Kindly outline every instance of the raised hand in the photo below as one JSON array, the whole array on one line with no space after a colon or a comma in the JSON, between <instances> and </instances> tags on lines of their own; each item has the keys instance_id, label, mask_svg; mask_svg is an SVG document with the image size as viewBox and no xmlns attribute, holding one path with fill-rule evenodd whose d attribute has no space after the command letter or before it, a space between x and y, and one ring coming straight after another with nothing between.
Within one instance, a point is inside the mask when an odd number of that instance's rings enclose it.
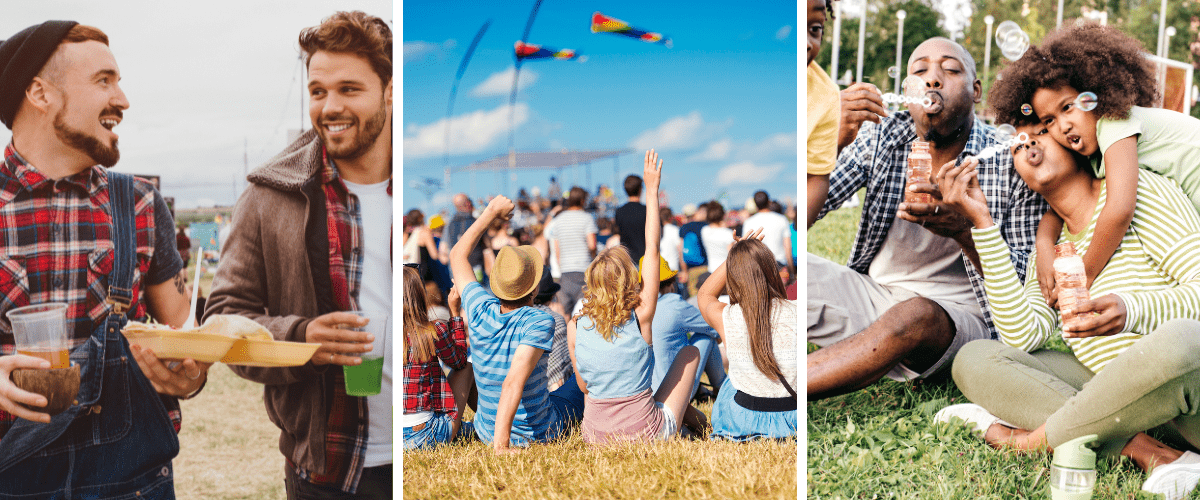
<instances>
[{"instance_id":1,"label":"raised hand","mask_svg":"<svg viewBox=\"0 0 1200 500\"><path fill-rule=\"evenodd\" d=\"M879 123L882 117L888 117L883 101L882 94L872 83L858 82L840 92L841 106L841 114L838 141L838 151L854 141L863 123L867 121Z\"/></svg>"},{"instance_id":2,"label":"raised hand","mask_svg":"<svg viewBox=\"0 0 1200 500\"><path fill-rule=\"evenodd\" d=\"M498 218L502 220L507 220L510 218L515 207L514 203L509 199L502 195L496 195L488 204L485 210L490 211Z\"/></svg>"},{"instance_id":3,"label":"raised hand","mask_svg":"<svg viewBox=\"0 0 1200 500\"><path fill-rule=\"evenodd\" d=\"M992 220L987 205L987 200L978 182L977 159L971 158L958 167L949 162L942 168L938 175L937 183L942 192L942 199L946 205L970 219L976 228L982 228L992 225Z\"/></svg>"},{"instance_id":4,"label":"raised hand","mask_svg":"<svg viewBox=\"0 0 1200 500\"><path fill-rule=\"evenodd\" d=\"M735 244L741 241L752 239L756 239L762 241L764 237L763 230L765 229L760 227L754 231L747 235L740 237L734 235L733 238Z\"/></svg>"},{"instance_id":5,"label":"raised hand","mask_svg":"<svg viewBox=\"0 0 1200 500\"><path fill-rule=\"evenodd\" d=\"M659 186L661 178L661 173L662 161L654 150L651 149L646 152L644 164L643 178L644 182L647 187L653 187L657 190Z\"/></svg>"}]
</instances>

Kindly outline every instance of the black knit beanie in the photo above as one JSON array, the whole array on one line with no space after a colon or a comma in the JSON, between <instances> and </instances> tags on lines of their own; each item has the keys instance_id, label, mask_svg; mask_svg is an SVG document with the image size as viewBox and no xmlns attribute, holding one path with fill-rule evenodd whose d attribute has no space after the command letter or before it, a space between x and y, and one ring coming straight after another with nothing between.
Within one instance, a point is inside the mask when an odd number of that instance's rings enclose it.
<instances>
[{"instance_id":1,"label":"black knit beanie","mask_svg":"<svg viewBox=\"0 0 1200 500\"><path fill-rule=\"evenodd\" d=\"M79 23L72 21L49 21L24 29L7 40L0 41L0 120L10 129L27 87L33 79L41 70L71 28Z\"/></svg>"}]
</instances>

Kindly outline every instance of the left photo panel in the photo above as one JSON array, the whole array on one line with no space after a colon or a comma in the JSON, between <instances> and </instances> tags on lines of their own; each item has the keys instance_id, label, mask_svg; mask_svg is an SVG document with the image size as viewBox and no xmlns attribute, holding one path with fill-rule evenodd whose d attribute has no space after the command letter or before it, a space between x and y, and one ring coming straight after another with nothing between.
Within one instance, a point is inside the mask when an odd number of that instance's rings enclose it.
<instances>
[{"instance_id":1,"label":"left photo panel","mask_svg":"<svg viewBox=\"0 0 1200 500\"><path fill-rule=\"evenodd\" d=\"M202 499L391 498L393 490L393 328L392 240L393 4L390 0L253 1L186 4L134 1L114 5L74 2L9 7L0 23L0 231L0 497Z\"/></svg>"}]
</instances>

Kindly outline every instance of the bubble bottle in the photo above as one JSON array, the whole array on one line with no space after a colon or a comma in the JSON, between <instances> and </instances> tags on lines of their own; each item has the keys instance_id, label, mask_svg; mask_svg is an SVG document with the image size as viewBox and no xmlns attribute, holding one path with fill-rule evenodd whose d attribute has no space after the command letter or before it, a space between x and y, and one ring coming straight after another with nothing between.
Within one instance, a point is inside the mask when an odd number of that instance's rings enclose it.
<instances>
[{"instance_id":1,"label":"bubble bottle","mask_svg":"<svg viewBox=\"0 0 1200 500\"><path fill-rule=\"evenodd\" d=\"M1077 317L1073 309L1081 301L1089 299L1089 292L1086 285L1086 273L1082 257L1078 255L1072 242L1068 241L1054 246L1056 255L1053 265L1056 280L1059 289L1058 298L1058 307L1060 311L1063 326L1075 324Z\"/></svg>"},{"instance_id":2,"label":"bubble bottle","mask_svg":"<svg viewBox=\"0 0 1200 500\"><path fill-rule=\"evenodd\" d=\"M911 143L910 153L908 157L907 180L906 187L918 183L929 183L932 172L932 158L929 152L929 143L924 141L916 140ZM927 193L914 193L906 189L904 201L908 203L932 203L932 196Z\"/></svg>"},{"instance_id":3,"label":"bubble bottle","mask_svg":"<svg viewBox=\"0 0 1200 500\"><path fill-rule=\"evenodd\" d=\"M1050 473L1050 487L1052 500L1088 500L1092 498L1093 491L1097 478L1097 474L1095 470L1096 460L1095 452L1086 445L1096 442L1098 436L1093 434L1071 440L1055 448Z\"/></svg>"}]
</instances>

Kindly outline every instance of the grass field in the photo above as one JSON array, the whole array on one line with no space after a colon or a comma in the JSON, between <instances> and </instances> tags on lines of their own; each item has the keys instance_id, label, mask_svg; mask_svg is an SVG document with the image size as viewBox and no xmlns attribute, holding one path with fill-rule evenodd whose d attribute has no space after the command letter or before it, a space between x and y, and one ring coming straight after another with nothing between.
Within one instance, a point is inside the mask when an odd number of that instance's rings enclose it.
<instances>
[{"instance_id":1,"label":"grass field","mask_svg":"<svg viewBox=\"0 0 1200 500\"><path fill-rule=\"evenodd\" d=\"M181 402L183 417L180 439L181 451L174 461L176 496L182 500L272 500L285 498L283 483L284 459L278 448L279 430L269 421L262 398L262 385L238 377L226 365L217 363L210 368L208 381L203 391L193 399ZM212 273L206 273L201 279L202 294L211 290ZM188 273L189 282L195 276L193 266Z\"/></svg>"},{"instance_id":2,"label":"grass field","mask_svg":"<svg viewBox=\"0 0 1200 500\"><path fill-rule=\"evenodd\" d=\"M577 428L558 442L534 446L516 455L496 456L490 445L478 442L445 446L429 450L403 452L404 499L452 499L506 498L535 499L582 498L595 499L637 498L738 499L742 498L797 499L797 444L794 440L741 443L677 440L612 448L595 448L586 446ZM705 414L711 416L711 402L699 407Z\"/></svg>"},{"instance_id":3,"label":"grass field","mask_svg":"<svg viewBox=\"0 0 1200 500\"><path fill-rule=\"evenodd\" d=\"M956 499L960 498L1001 499L1048 498L1049 454L1025 455L994 450L962 428L932 424L933 413L947 405L968 402L951 381L909 384L885 380L867 389L848 395L807 403L807 498L812 499ZM859 208L834 211L809 231L807 251L840 263L846 263L857 227ZM1101 460L1097 468L1099 477L1093 498L1100 499L1155 498L1139 491L1145 476L1129 459ZM1051 347L1067 351L1060 338Z\"/></svg>"}]
</instances>

